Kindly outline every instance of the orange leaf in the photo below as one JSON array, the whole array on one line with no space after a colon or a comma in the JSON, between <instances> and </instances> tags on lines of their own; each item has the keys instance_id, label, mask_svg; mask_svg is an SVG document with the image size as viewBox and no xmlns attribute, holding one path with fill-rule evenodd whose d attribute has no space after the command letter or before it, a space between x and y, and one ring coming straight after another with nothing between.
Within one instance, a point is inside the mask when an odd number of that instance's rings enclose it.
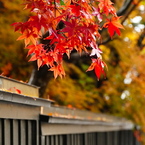
<instances>
[{"instance_id":1,"label":"orange leaf","mask_svg":"<svg viewBox=\"0 0 145 145\"><path fill-rule=\"evenodd\" d=\"M37 59L37 63L38 69L39 69L43 62L41 59Z\"/></svg>"},{"instance_id":2,"label":"orange leaf","mask_svg":"<svg viewBox=\"0 0 145 145\"><path fill-rule=\"evenodd\" d=\"M54 72L54 76L55 80L59 75L61 78L66 75L65 74L62 64L61 66L61 64L57 64L59 65L53 66L53 67L49 69L49 71L53 71Z\"/></svg>"},{"instance_id":3,"label":"orange leaf","mask_svg":"<svg viewBox=\"0 0 145 145\"><path fill-rule=\"evenodd\" d=\"M29 61L33 61L37 60L37 59L36 55L33 55L29 60Z\"/></svg>"}]
</instances>

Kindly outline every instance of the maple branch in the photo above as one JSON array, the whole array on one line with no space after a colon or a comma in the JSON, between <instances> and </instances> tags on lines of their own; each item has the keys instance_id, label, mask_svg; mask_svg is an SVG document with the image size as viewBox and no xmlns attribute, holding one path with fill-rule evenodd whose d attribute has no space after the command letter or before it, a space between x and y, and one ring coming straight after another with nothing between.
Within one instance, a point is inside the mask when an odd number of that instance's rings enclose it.
<instances>
[{"instance_id":1,"label":"maple branch","mask_svg":"<svg viewBox=\"0 0 145 145\"><path fill-rule=\"evenodd\" d=\"M3 9L5 8L4 4L1 0L0 2L0 8Z\"/></svg>"},{"instance_id":2,"label":"maple branch","mask_svg":"<svg viewBox=\"0 0 145 145\"><path fill-rule=\"evenodd\" d=\"M56 1L54 0L54 5L55 7L54 12L56 18L56 12L57 6L56 5Z\"/></svg>"},{"instance_id":3,"label":"maple branch","mask_svg":"<svg viewBox=\"0 0 145 145\"><path fill-rule=\"evenodd\" d=\"M124 15L130 6L133 1L134 0L127 0L125 1L124 2L124 3L122 7L121 7L119 11L118 9L117 15L119 16Z\"/></svg>"},{"instance_id":4,"label":"maple branch","mask_svg":"<svg viewBox=\"0 0 145 145\"><path fill-rule=\"evenodd\" d=\"M137 44L138 45L140 50L142 50L145 46L145 44L143 44L143 41L145 37L145 27L139 38Z\"/></svg>"},{"instance_id":5,"label":"maple branch","mask_svg":"<svg viewBox=\"0 0 145 145\"><path fill-rule=\"evenodd\" d=\"M127 12L121 23L123 24L123 23L128 17L131 13L139 4L142 0L137 0L139 1L135 3L137 4L132 4L131 7Z\"/></svg>"}]
</instances>

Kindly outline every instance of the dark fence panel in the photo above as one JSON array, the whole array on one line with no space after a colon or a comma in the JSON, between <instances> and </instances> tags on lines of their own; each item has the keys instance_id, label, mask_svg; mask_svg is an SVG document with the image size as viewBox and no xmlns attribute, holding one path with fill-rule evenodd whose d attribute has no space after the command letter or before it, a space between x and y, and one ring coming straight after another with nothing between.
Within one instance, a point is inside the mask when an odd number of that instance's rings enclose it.
<instances>
[{"instance_id":1,"label":"dark fence panel","mask_svg":"<svg viewBox=\"0 0 145 145\"><path fill-rule=\"evenodd\" d=\"M122 131L101 132L96 132L80 134L76 134L58 135L53 135L45 136L41 137L46 141L41 141L41 145L139 145L139 141L138 143L136 139L135 139L131 130L124 130Z\"/></svg>"},{"instance_id":2,"label":"dark fence panel","mask_svg":"<svg viewBox=\"0 0 145 145\"><path fill-rule=\"evenodd\" d=\"M37 124L35 120L25 120L9 119L0 119L0 145L37 145Z\"/></svg>"}]
</instances>

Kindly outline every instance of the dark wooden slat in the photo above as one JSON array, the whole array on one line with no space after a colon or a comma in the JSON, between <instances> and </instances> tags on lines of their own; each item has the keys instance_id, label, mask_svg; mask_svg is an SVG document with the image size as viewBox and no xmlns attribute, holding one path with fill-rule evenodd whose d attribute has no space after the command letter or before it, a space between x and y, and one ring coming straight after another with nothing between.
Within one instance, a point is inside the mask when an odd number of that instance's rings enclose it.
<instances>
[{"instance_id":1,"label":"dark wooden slat","mask_svg":"<svg viewBox=\"0 0 145 145\"><path fill-rule=\"evenodd\" d=\"M34 145L41 145L39 144L40 134L40 129L39 124L40 126L40 120L36 120L35 123L36 121L36 144Z\"/></svg>"},{"instance_id":2,"label":"dark wooden slat","mask_svg":"<svg viewBox=\"0 0 145 145\"><path fill-rule=\"evenodd\" d=\"M45 145L50 145L50 136L45 136Z\"/></svg>"},{"instance_id":3,"label":"dark wooden slat","mask_svg":"<svg viewBox=\"0 0 145 145\"><path fill-rule=\"evenodd\" d=\"M94 145L95 140L94 137L94 133L91 133L91 139L92 145Z\"/></svg>"},{"instance_id":4,"label":"dark wooden slat","mask_svg":"<svg viewBox=\"0 0 145 145\"><path fill-rule=\"evenodd\" d=\"M56 136L51 136L51 144L49 145L55 145L55 139L54 141L55 137Z\"/></svg>"},{"instance_id":5,"label":"dark wooden slat","mask_svg":"<svg viewBox=\"0 0 145 145\"><path fill-rule=\"evenodd\" d=\"M88 137L86 132L84 135L84 142L85 144L83 145L87 145L88 143Z\"/></svg>"},{"instance_id":6,"label":"dark wooden slat","mask_svg":"<svg viewBox=\"0 0 145 145\"><path fill-rule=\"evenodd\" d=\"M73 134L71 134L71 145L75 145L75 135Z\"/></svg>"},{"instance_id":7,"label":"dark wooden slat","mask_svg":"<svg viewBox=\"0 0 145 145\"><path fill-rule=\"evenodd\" d=\"M27 141L27 145L32 145L32 135L33 131L32 133L32 127L31 120L28 120L26 123L26 130L27 128L26 135Z\"/></svg>"},{"instance_id":8,"label":"dark wooden slat","mask_svg":"<svg viewBox=\"0 0 145 145\"><path fill-rule=\"evenodd\" d=\"M38 145L38 141L37 143L38 139L38 136L39 138L38 134L37 121L33 120L32 122L31 120L32 132L32 137L31 135L32 139L32 145Z\"/></svg>"},{"instance_id":9,"label":"dark wooden slat","mask_svg":"<svg viewBox=\"0 0 145 145\"><path fill-rule=\"evenodd\" d=\"M72 134L72 139L73 145L76 145L76 134Z\"/></svg>"},{"instance_id":10,"label":"dark wooden slat","mask_svg":"<svg viewBox=\"0 0 145 145\"><path fill-rule=\"evenodd\" d=\"M21 120L20 123L20 145L26 145L26 124L25 120Z\"/></svg>"},{"instance_id":11,"label":"dark wooden slat","mask_svg":"<svg viewBox=\"0 0 145 145\"><path fill-rule=\"evenodd\" d=\"M80 145L80 134L77 134L76 138L77 136L77 145Z\"/></svg>"},{"instance_id":12,"label":"dark wooden slat","mask_svg":"<svg viewBox=\"0 0 145 145\"><path fill-rule=\"evenodd\" d=\"M69 137L72 137L68 134L67 136L66 134L67 140L67 141L66 145L71 145L71 138Z\"/></svg>"},{"instance_id":13,"label":"dark wooden slat","mask_svg":"<svg viewBox=\"0 0 145 145\"><path fill-rule=\"evenodd\" d=\"M0 145L2 145L2 122L0 118Z\"/></svg>"},{"instance_id":14,"label":"dark wooden slat","mask_svg":"<svg viewBox=\"0 0 145 145\"><path fill-rule=\"evenodd\" d=\"M113 145L113 141L112 132L107 132L106 135L107 140L106 138L107 141L107 145Z\"/></svg>"},{"instance_id":15,"label":"dark wooden slat","mask_svg":"<svg viewBox=\"0 0 145 145\"><path fill-rule=\"evenodd\" d=\"M59 142L58 137L59 139L58 135L55 135L54 138L55 142L54 140L54 145L60 145Z\"/></svg>"},{"instance_id":16,"label":"dark wooden slat","mask_svg":"<svg viewBox=\"0 0 145 145\"><path fill-rule=\"evenodd\" d=\"M91 145L92 143L92 133L90 133L88 134L89 142Z\"/></svg>"},{"instance_id":17,"label":"dark wooden slat","mask_svg":"<svg viewBox=\"0 0 145 145\"><path fill-rule=\"evenodd\" d=\"M97 144L96 139L96 133L94 133L94 145L96 145Z\"/></svg>"},{"instance_id":18,"label":"dark wooden slat","mask_svg":"<svg viewBox=\"0 0 145 145\"><path fill-rule=\"evenodd\" d=\"M13 137L12 141L12 145L19 145L19 142L18 137L19 139L18 130L18 120L12 120L12 132L11 130L12 134L12 138Z\"/></svg>"},{"instance_id":19,"label":"dark wooden slat","mask_svg":"<svg viewBox=\"0 0 145 145\"><path fill-rule=\"evenodd\" d=\"M68 140L67 136L69 135L61 135L62 137L62 145L67 145Z\"/></svg>"},{"instance_id":20,"label":"dark wooden slat","mask_svg":"<svg viewBox=\"0 0 145 145\"><path fill-rule=\"evenodd\" d=\"M63 136L61 135L57 136L59 137L59 145L63 145Z\"/></svg>"},{"instance_id":21,"label":"dark wooden slat","mask_svg":"<svg viewBox=\"0 0 145 145\"><path fill-rule=\"evenodd\" d=\"M2 119L0 119L0 145L2 145L2 138L3 138L2 134L3 130L2 123Z\"/></svg>"},{"instance_id":22,"label":"dark wooden slat","mask_svg":"<svg viewBox=\"0 0 145 145\"><path fill-rule=\"evenodd\" d=\"M128 136L129 138L128 130L124 131L124 137L125 135L124 141L124 145L128 145Z\"/></svg>"},{"instance_id":23,"label":"dark wooden slat","mask_svg":"<svg viewBox=\"0 0 145 145\"><path fill-rule=\"evenodd\" d=\"M113 136L113 145L118 145L118 131L114 131Z\"/></svg>"},{"instance_id":24,"label":"dark wooden slat","mask_svg":"<svg viewBox=\"0 0 145 145\"><path fill-rule=\"evenodd\" d=\"M120 145L124 145L125 138L124 133L124 131L120 131Z\"/></svg>"},{"instance_id":25,"label":"dark wooden slat","mask_svg":"<svg viewBox=\"0 0 145 145\"><path fill-rule=\"evenodd\" d=\"M128 136L128 143L129 145L133 145L133 131L131 131L133 130L129 131Z\"/></svg>"},{"instance_id":26,"label":"dark wooden slat","mask_svg":"<svg viewBox=\"0 0 145 145\"><path fill-rule=\"evenodd\" d=\"M4 119L4 145L10 145L10 140L11 142L10 135L10 120L6 119Z\"/></svg>"},{"instance_id":27,"label":"dark wooden slat","mask_svg":"<svg viewBox=\"0 0 145 145\"><path fill-rule=\"evenodd\" d=\"M45 139L46 137L45 136L41 136L40 145L47 145L45 143Z\"/></svg>"},{"instance_id":28,"label":"dark wooden slat","mask_svg":"<svg viewBox=\"0 0 145 145\"><path fill-rule=\"evenodd\" d=\"M91 135L91 133L88 133L88 143L92 144Z\"/></svg>"},{"instance_id":29,"label":"dark wooden slat","mask_svg":"<svg viewBox=\"0 0 145 145\"><path fill-rule=\"evenodd\" d=\"M81 144L79 145L85 145L84 140L84 134L81 134Z\"/></svg>"},{"instance_id":30,"label":"dark wooden slat","mask_svg":"<svg viewBox=\"0 0 145 145\"><path fill-rule=\"evenodd\" d=\"M97 136L97 144L100 145L106 145L106 136L105 132L99 132Z\"/></svg>"}]
</instances>

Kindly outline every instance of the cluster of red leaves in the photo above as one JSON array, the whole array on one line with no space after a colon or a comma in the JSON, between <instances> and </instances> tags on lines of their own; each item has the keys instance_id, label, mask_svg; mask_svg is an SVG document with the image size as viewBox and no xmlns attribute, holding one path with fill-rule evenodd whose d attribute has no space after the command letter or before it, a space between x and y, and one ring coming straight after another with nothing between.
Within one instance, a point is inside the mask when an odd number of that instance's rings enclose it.
<instances>
[{"instance_id":1,"label":"cluster of red leaves","mask_svg":"<svg viewBox=\"0 0 145 145\"><path fill-rule=\"evenodd\" d=\"M101 58L101 51L98 47L97 42L102 41L101 36L99 32L104 28L107 28L109 33L111 37L116 33L120 36L120 32L119 28L123 28L121 24L118 21L120 17L117 17L115 9L112 4L114 4L109 0L98 0L94 1L88 0L25 0L24 5L25 5L25 9L29 9L32 15L25 23L19 22L11 24L15 27L15 31L19 31L22 35L17 39L19 40L24 39L26 48L29 49L28 55L31 56L30 61L34 61L37 60L38 68L44 65L48 66L50 71L54 71L54 77L57 78L57 76L63 77L65 74L63 67L63 57L65 53L69 57L71 52L75 49L77 51L81 54L82 51L89 53L87 49L88 47L93 49L90 55L92 59L92 63L87 72L94 69L97 77L99 79L101 74L105 74L104 70L105 64ZM41 43L40 39L41 40L45 41L45 43Z\"/></svg>"}]
</instances>

